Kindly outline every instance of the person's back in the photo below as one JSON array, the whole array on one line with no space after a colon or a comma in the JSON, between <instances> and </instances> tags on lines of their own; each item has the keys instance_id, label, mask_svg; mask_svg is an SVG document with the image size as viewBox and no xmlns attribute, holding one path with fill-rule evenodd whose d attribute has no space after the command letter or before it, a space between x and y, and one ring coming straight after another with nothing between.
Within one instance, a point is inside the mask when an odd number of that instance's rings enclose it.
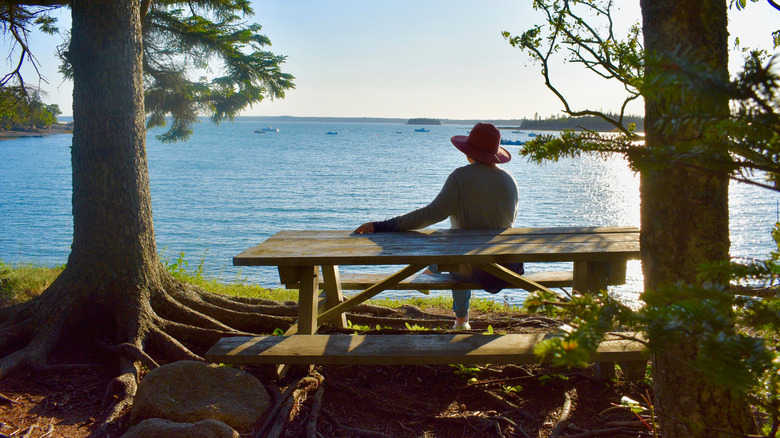
<instances>
[{"instance_id":1,"label":"person's back","mask_svg":"<svg viewBox=\"0 0 780 438\"><path fill-rule=\"evenodd\" d=\"M500 133L494 125L478 123L468 136L453 136L451 142L467 156L470 164L456 169L450 174L439 194L430 204L406 214L383 221L366 223L355 229L356 233L386 232L421 229L449 218L453 229L485 229L508 228L512 226L517 212L518 191L515 179L507 172L495 164L509 162L512 156L500 146ZM477 282L493 293L501 289L503 282L472 266L464 266L461 273L452 273L456 279ZM456 314L455 328L468 328L468 310L471 290L453 290L453 309ZM522 274L522 263L509 268Z\"/></svg>"},{"instance_id":2,"label":"person's back","mask_svg":"<svg viewBox=\"0 0 780 438\"><path fill-rule=\"evenodd\" d=\"M515 179L509 173L493 164L471 160L471 164L456 169L451 173L437 197L425 207L377 224L377 231L392 231L421 229L449 218L453 229L505 228L511 227L515 217L518 195Z\"/></svg>"},{"instance_id":3,"label":"person's back","mask_svg":"<svg viewBox=\"0 0 780 438\"><path fill-rule=\"evenodd\" d=\"M512 226L517 212L518 192L515 180L507 171L494 165L480 162L475 162L455 170L455 179L459 181L462 198L459 209L450 217L452 228L478 229L491 228L507 228Z\"/></svg>"}]
</instances>

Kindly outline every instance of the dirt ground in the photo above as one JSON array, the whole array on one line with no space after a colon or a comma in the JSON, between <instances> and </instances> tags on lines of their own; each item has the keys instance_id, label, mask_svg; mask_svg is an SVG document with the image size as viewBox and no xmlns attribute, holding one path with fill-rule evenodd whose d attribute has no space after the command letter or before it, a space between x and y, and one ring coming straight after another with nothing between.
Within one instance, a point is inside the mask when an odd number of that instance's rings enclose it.
<instances>
[{"instance_id":1,"label":"dirt ground","mask_svg":"<svg viewBox=\"0 0 780 438\"><path fill-rule=\"evenodd\" d=\"M492 365L468 368L449 366L318 366L315 371L324 377L321 408L316 411L318 437L548 437L555 431L559 436L580 437L596 436L625 437L651 436L652 429L626 408L616 407L624 396L640 401L652 394L646 382L626 382L619 373L616 381L604 383L593 379L593 369L558 369L542 365ZM108 382L113 378L116 368L112 360L83 347L75 346L57 358L63 363L89 363L89 367L64 368L44 373L28 372L0 380L0 415L0 436L39 438L59 437L78 438L93 436L101 417L101 403ZM312 414L313 392L297 402L281 436L304 437ZM294 375L277 382L268 381L266 370L251 367L245 369L262 379L273 399L296 380ZM499 328L506 332L526 332L550 329L543 325L521 324ZM128 429L129 410L119 423L109 430L109 437L119 437ZM239 431L242 437L255 437L263 419L252 428ZM478 319L471 324L478 330L489 323ZM568 421L563 421L567 407Z\"/></svg>"}]
</instances>

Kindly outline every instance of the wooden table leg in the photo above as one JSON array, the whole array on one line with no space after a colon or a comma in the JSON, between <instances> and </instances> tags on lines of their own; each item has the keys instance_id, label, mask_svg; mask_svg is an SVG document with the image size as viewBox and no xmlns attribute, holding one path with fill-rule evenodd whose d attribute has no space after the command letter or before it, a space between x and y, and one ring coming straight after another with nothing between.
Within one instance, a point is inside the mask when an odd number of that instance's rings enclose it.
<instances>
[{"instance_id":1,"label":"wooden table leg","mask_svg":"<svg viewBox=\"0 0 780 438\"><path fill-rule=\"evenodd\" d=\"M299 299L298 322L292 326L288 330L284 335L301 334L315 334L318 328L317 320L318 312L318 290L319 280L318 276L319 270L319 266L307 266L298 268L295 271L298 277L299 291ZM277 379L282 379L294 367L289 364L281 364L276 366ZM307 372L314 368L312 364L308 366L296 366L303 372Z\"/></svg>"},{"instance_id":2,"label":"wooden table leg","mask_svg":"<svg viewBox=\"0 0 780 438\"><path fill-rule=\"evenodd\" d=\"M332 308L344 301L342 292L338 266L329 265L322 265L322 269L325 292L326 297L325 310ZM339 328L347 328L346 314L342 313L328 322Z\"/></svg>"},{"instance_id":3,"label":"wooden table leg","mask_svg":"<svg viewBox=\"0 0 780 438\"><path fill-rule=\"evenodd\" d=\"M300 269L299 294L299 299L298 334L315 334L318 328L317 320L318 312L318 285L319 283L317 266L311 266Z\"/></svg>"},{"instance_id":4,"label":"wooden table leg","mask_svg":"<svg viewBox=\"0 0 780 438\"><path fill-rule=\"evenodd\" d=\"M610 262L604 261L579 261L573 263L573 289L581 293L595 293L602 290L606 290L610 273Z\"/></svg>"}]
</instances>

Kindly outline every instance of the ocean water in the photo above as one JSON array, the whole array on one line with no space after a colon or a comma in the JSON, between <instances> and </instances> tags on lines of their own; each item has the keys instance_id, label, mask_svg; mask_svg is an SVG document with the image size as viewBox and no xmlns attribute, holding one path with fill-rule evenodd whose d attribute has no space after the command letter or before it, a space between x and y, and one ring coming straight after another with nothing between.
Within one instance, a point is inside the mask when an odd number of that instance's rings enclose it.
<instances>
[{"instance_id":1,"label":"ocean water","mask_svg":"<svg viewBox=\"0 0 780 438\"><path fill-rule=\"evenodd\" d=\"M161 145L150 131L147 144L156 239L162 258L173 263L182 252L192 271L202 263L206 276L228 282L247 281L270 287L280 286L274 267L232 267L232 257L282 229L353 229L364 222L385 219L423 206L435 197L452 168L467 164L465 158L448 140L453 135L466 135L471 126L448 125L427 127L431 132L415 132L413 126L399 124L286 122L273 125L280 131L257 134L253 131L269 126L262 119L245 117L216 127L206 121L195 126L191 141ZM24 138L0 142L0 259L9 264L24 263L58 265L66 262L72 237L70 158L70 135ZM520 201L515 227L562 226L639 226L638 178L619 157L604 161L594 156L536 165L517 155L518 146L507 146L514 159L504 166L519 181ZM732 184L730 213L732 256L763 257L774 248L770 233L778 217L778 194L742 184ZM614 290L628 301L636 301L642 288L641 266L637 260L629 262L628 283ZM516 304L522 303L526 293L514 290L495 295L480 292L476 295ZM527 270L555 270L569 267L550 264L528 264ZM504 138L527 141L529 134L502 130ZM410 292L385 292L388 296L405 297ZM392 267L363 269L393 271ZM434 227L449 228L448 221Z\"/></svg>"}]
</instances>

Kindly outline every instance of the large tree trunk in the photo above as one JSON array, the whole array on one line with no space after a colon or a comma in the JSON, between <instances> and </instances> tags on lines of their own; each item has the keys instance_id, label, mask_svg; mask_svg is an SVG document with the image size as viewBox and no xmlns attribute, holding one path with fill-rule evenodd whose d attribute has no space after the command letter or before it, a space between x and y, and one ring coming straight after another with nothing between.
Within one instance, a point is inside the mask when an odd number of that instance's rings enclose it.
<instances>
[{"instance_id":1,"label":"large tree trunk","mask_svg":"<svg viewBox=\"0 0 780 438\"><path fill-rule=\"evenodd\" d=\"M74 71L74 93L73 100L74 130L72 151L74 240L66 269L87 277L97 306L121 300L140 302L137 295L160 283L160 268L154 235L146 153L142 73L141 67L142 47L138 1L105 2L80 0L72 4L73 26L70 55Z\"/></svg>"},{"instance_id":2,"label":"large tree trunk","mask_svg":"<svg viewBox=\"0 0 780 438\"><path fill-rule=\"evenodd\" d=\"M73 3L73 33L69 52L74 71L74 94L73 98L74 128L72 153L74 238L68 264L69 268L111 273L123 278L144 278L153 273L158 264L152 217L146 154L141 60L142 50L138 4L134 1L109 2L80 0Z\"/></svg>"},{"instance_id":3,"label":"large tree trunk","mask_svg":"<svg viewBox=\"0 0 780 438\"><path fill-rule=\"evenodd\" d=\"M728 227L728 181L726 173L701 170L705 167L693 159L686 163L675 162L645 169L641 173L641 229L642 261L645 281L646 301L663 305L674 304L674 297L660 297L657 293L659 287L678 282L697 284L697 268L703 263L727 260L729 248ZM754 432L755 426L746 400L704 381L692 365L697 353L696 338L678 342L668 342L655 354L653 372L655 402L662 418L662 436L667 437L709 437ZM675 70L675 63L663 61L674 54L722 79L727 81L727 10L725 0L708 0L693 2L674 0L641 0L645 49L648 56L646 82ZM657 151L690 151L702 145L708 152L726 153L722 144L701 144L702 133L689 120L706 115L724 116L729 112L728 101L712 92L696 92L681 86L670 86L645 92L645 145ZM672 117L677 110L682 125L674 130L663 119Z\"/></svg>"},{"instance_id":4,"label":"large tree trunk","mask_svg":"<svg viewBox=\"0 0 780 438\"><path fill-rule=\"evenodd\" d=\"M74 130L72 150L74 240L66 268L50 287L39 296L25 303L0 309L0 378L20 369L49 366L55 346L82 339L93 341L119 356L119 376L109 387L108 401L114 402L106 417L109 421L133 399L141 363L152 368L155 362L143 351L150 346L170 360L199 359L203 351L225 335L266 333L289 327L297 309L254 300L233 300L208 293L177 281L168 274L158 259L154 233L145 143L141 27L138 1L73 0L72 5L72 41L68 52L74 72Z\"/></svg>"}]
</instances>

